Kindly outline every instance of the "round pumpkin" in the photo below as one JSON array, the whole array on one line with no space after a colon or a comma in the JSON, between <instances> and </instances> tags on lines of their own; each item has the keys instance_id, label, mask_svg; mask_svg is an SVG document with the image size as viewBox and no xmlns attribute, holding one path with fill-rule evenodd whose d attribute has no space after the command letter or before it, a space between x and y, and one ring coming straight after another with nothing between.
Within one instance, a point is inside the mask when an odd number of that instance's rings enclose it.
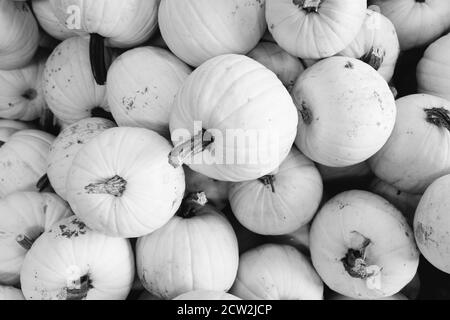
<instances>
[{"instance_id":1,"label":"round pumpkin","mask_svg":"<svg viewBox=\"0 0 450 320\"><path fill-rule=\"evenodd\" d=\"M229 195L230 204L233 212L241 224L248 229L256 233L266 235L281 235L293 232L310 222L319 206L322 197L323 187L321 177L313 162L294 148L286 159L274 173L252 181L231 184Z\"/></svg>"},{"instance_id":2,"label":"round pumpkin","mask_svg":"<svg viewBox=\"0 0 450 320\"><path fill-rule=\"evenodd\" d=\"M92 139L80 149L74 158L67 178L66 193L67 199L75 213L92 229L109 235L130 238L139 237L150 233L166 224L174 214L180 205L185 188L184 175L182 168L174 168L169 164L167 156L170 152L171 146L168 141L156 133L147 129L122 127L109 129Z\"/></svg>"},{"instance_id":3,"label":"round pumpkin","mask_svg":"<svg viewBox=\"0 0 450 320\"><path fill-rule=\"evenodd\" d=\"M322 282L308 259L293 247L286 245L265 244L254 249L248 251L241 255L238 274L230 293L244 300L322 300L324 287Z\"/></svg>"},{"instance_id":4,"label":"round pumpkin","mask_svg":"<svg viewBox=\"0 0 450 320\"><path fill-rule=\"evenodd\" d=\"M69 217L53 225L52 229L41 235L36 241L25 257L22 268L20 278L23 294L27 300L124 300L130 291L134 277L134 258L130 243L127 239L113 238L96 232L90 229L80 220L76 217Z\"/></svg>"},{"instance_id":5,"label":"round pumpkin","mask_svg":"<svg viewBox=\"0 0 450 320\"><path fill-rule=\"evenodd\" d=\"M182 294L172 300L209 300L207 301L216 300L241 300L241 299L228 293L227 293L220 291L215 291L200 290L196 291L193 291Z\"/></svg>"},{"instance_id":6,"label":"round pumpkin","mask_svg":"<svg viewBox=\"0 0 450 320\"><path fill-rule=\"evenodd\" d=\"M21 68L30 62L34 55L39 45L39 32L38 25L27 3L23 2L17 2L16 1L0 1L0 70L9 70Z\"/></svg>"},{"instance_id":7,"label":"round pumpkin","mask_svg":"<svg viewBox=\"0 0 450 320\"><path fill-rule=\"evenodd\" d=\"M197 67L206 61L219 55L235 53L240 54L245 54L255 47L266 30L266 22L264 14L264 1L258 0L186 0L182 1L174 0L161 0L158 17L159 27L164 40L172 52L188 64Z\"/></svg>"},{"instance_id":8,"label":"round pumpkin","mask_svg":"<svg viewBox=\"0 0 450 320\"><path fill-rule=\"evenodd\" d=\"M20 68L12 70L0 70L0 117L6 119L29 121L35 120L40 117L45 107L45 102L42 87L42 80L45 62L47 57L42 54L38 54L33 60L26 65Z\"/></svg>"},{"instance_id":9,"label":"round pumpkin","mask_svg":"<svg viewBox=\"0 0 450 320\"><path fill-rule=\"evenodd\" d=\"M175 95L191 71L189 67L167 50L154 47L141 47L126 52L117 58L111 66L108 72L107 83L107 100L114 118L120 126L141 127L153 130L169 138L169 117Z\"/></svg>"},{"instance_id":10,"label":"round pumpkin","mask_svg":"<svg viewBox=\"0 0 450 320\"><path fill-rule=\"evenodd\" d=\"M298 121L295 107L289 94L275 74L261 64L250 58L242 55L228 54L211 59L193 72L184 83L176 97L170 119L171 137L175 147L170 156L170 161L175 167L185 163L193 170L215 179L225 181L245 181L259 178L275 170L286 157L292 146L296 134Z\"/></svg>"},{"instance_id":11,"label":"round pumpkin","mask_svg":"<svg viewBox=\"0 0 450 320\"><path fill-rule=\"evenodd\" d=\"M80 149L88 142L101 133L108 129L115 127L114 123L106 119L98 118L89 118L77 122L71 125L62 131L51 145L49 154L47 160L47 172L48 178L55 192L64 199L67 199L66 190L67 177L74 158Z\"/></svg>"},{"instance_id":12,"label":"round pumpkin","mask_svg":"<svg viewBox=\"0 0 450 320\"><path fill-rule=\"evenodd\" d=\"M26 192L18 192L9 195L0 200L0 284L17 285L19 282L19 275L23 260L26 254L31 247L34 241L45 231L49 230L55 223L73 214L68 205L56 195L48 193Z\"/></svg>"},{"instance_id":13,"label":"round pumpkin","mask_svg":"<svg viewBox=\"0 0 450 320\"><path fill-rule=\"evenodd\" d=\"M391 134L395 124L396 112L395 100L385 80L369 65L357 59L344 57L331 57L315 64L304 72L297 81L292 92L293 98L299 112L299 125L296 145L304 154L314 161L330 167L345 167L361 163L369 158L382 148Z\"/></svg>"},{"instance_id":14,"label":"round pumpkin","mask_svg":"<svg viewBox=\"0 0 450 320\"><path fill-rule=\"evenodd\" d=\"M24 130L14 133L4 144L0 143L0 198L16 191L38 191L36 185L38 181L46 172L46 160L49 152L50 146L54 139L54 136L44 132L36 130Z\"/></svg>"},{"instance_id":15,"label":"round pumpkin","mask_svg":"<svg viewBox=\"0 0 450 320\"><path fill-rule=\"evenodd\" d=\"M306 69L298 58L291 55L278 46L277 44L272 42L262 41L251 51L247 55L251 58L259 62L276 74L286 88L290 91L301 73Z\"/></svg>"},{"instance_id":16,"label":"round pumpkin","mask_svg":"<svg viewBox=\"0 0 450 320\"><path fill-rule=\"evenodd\" d=\"M16 300L14 301L21 300L25 300L21 290L13 287L5 286L0 285L0 301L5 300Z\"/></svg>"},{"instance_id":17,"label":"round pumpkin","mask_svg":"<svg viewBox=\"0 0 450 320\"><path fill-rule=\"evenodd\" d=\"M388 83L393 76L396 63L400 53L400 46L396 30L392 22L387 18L377 11L380 8L372 6L367 9L364 23L357 36L345 49L338 53L338 55L360 59L370 65L381 74Z\"/></svg>"},{"instance_id":18,"label":"round pumpkin","mask_svg":"<svg viewBox=\"0 0 450 320\"><path fill-rule=\"evenodd\" d=\"M378 299L391 296L397 293L412 280L416 273L419 261L419 253L415 244L413 233L402 214L392 205L377 195L364 191L353 190L342 193L329 200L321 209L313 221L310 232L310 248L313 265L322 279L331 290L354 299Z\"/></svg>"},{"instance_id":19,"label":"round pumpkin","mask_svg":"<svg viewBox=\"0 0 450 320\"><path fill-rule=\"evenodd\" d=\"M449 100L450 100L450 58L448 54L450 47L450 35L446 35L433 43L427 48L422 59L420 61L417 67L417 75L418 91L422 93L433 95Z\"/></svg>"},{"instance_id":20,"label":"round pumpkin","mask_svg":"<svg viewBox=\"0 0 450 320\"><path fill-rule=\"evenodd\" d=\"M367 4L367 0L266 0L266 17L269 30L280 47L295 56L307 59L318 59L332 56L339 52L349 45L357 35L362 26L364 21Z\"/></svg>"},{"instance_id":21,"label":"round pumpkin","mask_svg":"<svg viewBox=\"0 0 450 320\"><path fill-rule=\"evenodd\" d=\"M152 295L165 299L172 299L183 293L199 290L226 291L230 289L236 276L239 258L237 239L232 227L223 215L213 207L206 204L206 198L204 192L187 195L178 213L163 227L144 237L138 239L136 252L137 272L144 286Z\"/></svg>"},{"instance_id":22,"label":"round pumpkin","mask_svg":"<svg viewBox=\"0 0 450 320\"><path fill-rule=\"evenodd\" d=\"M370 166L377 177L401 191L420 195L433 181L442 176L450 173L450 155L447 150L450 146L450 102L434 96L422 94L417 94L404 97L397 100L397 118L394 130L390 138L380 151L373 157L369 161Z\"/></svg>"}]
</instances>

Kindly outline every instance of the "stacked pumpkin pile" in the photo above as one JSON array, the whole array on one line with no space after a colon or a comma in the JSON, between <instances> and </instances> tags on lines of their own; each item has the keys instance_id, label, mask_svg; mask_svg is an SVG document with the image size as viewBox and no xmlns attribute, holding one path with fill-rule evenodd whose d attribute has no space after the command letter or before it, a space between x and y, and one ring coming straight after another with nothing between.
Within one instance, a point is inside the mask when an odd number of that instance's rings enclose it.
<instances>
[{"instance_id":1,"label":"stacked pumpkin pile","mask_svg":"<svg viewBox=\"0 0 450 320\"><path fill-rule=\"evenodd\" d=\"M450 113L450 34L450 0L437 0L215 0L40 0L24 1L0 0L0 281L0 299L324 299L415 299L419 293L418 269L420 253L437 269L450 274ZM418 90L395 101L398 70L396 66L401 51L428 47L417 69ZM246 139L253 133L269 133L266 138Z\"/></svg>"}]
</instances>

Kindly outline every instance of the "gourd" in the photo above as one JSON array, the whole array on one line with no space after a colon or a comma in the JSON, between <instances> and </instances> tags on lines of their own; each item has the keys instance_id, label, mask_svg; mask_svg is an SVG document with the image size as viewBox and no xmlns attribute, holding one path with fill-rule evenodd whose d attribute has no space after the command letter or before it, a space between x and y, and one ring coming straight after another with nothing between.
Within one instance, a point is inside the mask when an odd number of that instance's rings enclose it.
<instances>
[{"instance_id":1,"label":"gourd","mask_svg":"<svg viewBox=\"0 0 450 320\"><path fill-rule=\"evenodd\" d=\"M241 300L241 299L228 293L217 291L197 290L199 291L193 291L182 294L172 300Z\"/></svg>"},{"instance_id":2,"label":"gourd","mask_svg":"<svg viewBox=\"0 0 450 320\"><path fill-rule=\"evenodd\" d=\"M4 286L0 285L0 300L25 300L25 299L20 289L14 288L15 287Z\"/></svg>"}]
</instances>

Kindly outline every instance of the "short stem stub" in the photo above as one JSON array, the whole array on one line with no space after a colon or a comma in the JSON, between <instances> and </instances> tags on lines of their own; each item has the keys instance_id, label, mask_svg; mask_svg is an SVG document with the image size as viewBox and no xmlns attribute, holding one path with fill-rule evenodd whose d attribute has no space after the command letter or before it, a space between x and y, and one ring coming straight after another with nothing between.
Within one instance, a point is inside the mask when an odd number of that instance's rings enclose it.
<instances>
[{"instance_id":1,"label":"short stem stub","mask_svg":"<svg viewBox=\"0 0 450 320\"><path fill-rule=\"evenodd\" d=\"M34 100L37 96L38 95L36 90L33 88L31 88L27 90L22 94L22 97L26 99L32 101L30 100Z\"/></svg>"},{"instance_id":2,"label":"short stem stub","mask_svg":"<svg viewBox=\"0 0 450 320\"><path fill-rule=\"evenodd\" d=\"M208 131L203 129L203 130L194 136L189 140L182 143L173 148L169 155L169 164L176 168L181 167L189 157L202 152L212 145L214 141L214 137Z\"/></svg>"},{"instance_id":3,"label":"short stem stub","mask_svg":"<svg viewBox=\"0 0 450 320\"><path fill-rule=\"evenodd\" d=\"M66 293L67 293L66 300L81 300L87 297L88 292L90 288L90 282L88 274L83 276L76 279L72 280L68 287L67 286Z\"/></svg>"},{"instance_id":4,"label":"short stem stub","mask_svg":"<svg viewBox=\"0 0 450 320\"><path fill-rule=\"evenodd\" d=\"M121 197L126 189L127 181L117 175L109 179L104 182L98 183L93 183L85 187L88 194L108 194L117 197Z\"/></svg>"},{"instance_id":5,"label":"short stem stub","mask_svg":"<svg viewBox=\"0 0 450 320\"><path fill-rule=\"evenodd\" d=\"M275 177L274 175L267 175L257 179L261 182L266 186L268 186L270 185L272 192L275 193L275 189L274 185Z\"/></svg>"},{"instance_id":6,"label":"short stem stub","mask_svg":"<svg viewBox=\"0 0 450 320\"><path fill-rule=\"evenodd\" d=\"M424 109L424 110L426 114L426 118L427 122L446 129L450 131L450 111L442 107L438 108L436 108Z\"/></svg>"},{"instance_id":7,"label":"short stem stub","mask_svg":"<svg viewBox=\"0 0 450 320\"><path fill-rule=\"evenodd\" d=\"M197 193L192 193L187 195L183 201L181 205L176 214L178 216L187 219L194 217L196 213L196 210L206 205L208 201L205 193L203 192L195 192Z\"/></svg>"},{"instance_id":8,"label":"short stem stub","mask_svg":"<svg viewBox=\"0 0 450 320\"><path fill-rule=\"evenodd\" d=\"M313 12L317 13L320 7L322 0L293 0L293 3L300 8L308 12L309 13L313 13Z\"/></svg>"},{"instance_id":9,"label":"short stem stub","mask_svg":"<svg viewBox=\"0 0 450 320\"><path fill-rule=\"evenodd\" d=\"M29 238L26 235L22 234L21 234L16 237L16 242L26 250L30 250L34 242L34 241Z\"/></svg>"},{"instance_id":10,"label":"short stem stub","mask_svg":"<svg viewBox=\"0 0 450 320\"><path fill-rule=\"evenodd\" d=\"M362 57L359 59L373 67L375 70L379 70L384 60L386 53L384 49L378 47L376 48L372 47L370 51Z\"/></svg>"}]
</instances>

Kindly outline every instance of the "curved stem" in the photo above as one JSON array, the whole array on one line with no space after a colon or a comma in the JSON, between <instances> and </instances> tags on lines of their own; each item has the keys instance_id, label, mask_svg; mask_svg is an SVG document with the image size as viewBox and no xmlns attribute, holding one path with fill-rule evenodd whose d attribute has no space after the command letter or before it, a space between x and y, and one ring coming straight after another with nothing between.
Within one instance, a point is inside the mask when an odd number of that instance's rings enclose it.
<instances>
[{"instance_id":1,"label":"curved stem","mask_svg":"<svg viewBox=\"0 0 450 320\"><path fill-rule=\"evenodd\" d=\"M89 275L85 275L83 276L73 280L66 290L67 295L66 300L81 300L87 297L88 292L91 287L90 282Z\"/></svg>"},{"instance_id":2,"label":"curved stem","mask_svg":"<svg viewBox=\"0 0 450 320\"><path fill-rule=\"evenodd\" d=\"M43 190L50 186L50 182L47 174L44 174L38 181L36 185L36 187L39 191L40 192L45 191Z\"/></svg>"},{"instance_id":3,"label":"curved stem","mask_svg":"<svg viewBox=\"0 0 450 320\"><path fill-rule=\"evenodd\" d=\"M201 132L194 136L189 140L173 148L169 155L169 164L176 168L177 168L183 165L187 158L204 151L213 144L214 138L209 132L203 129Z\"/></svg>"},{"instance_id":4,"label":"curved stem","mask_svg":"<svg viewBox=\"0 0 450 320\"><path fill-rule=\"evenodd\" d=\"M196 192L198 193L193 193L189 194L186 196L176 214L176 215L185 219L193 218L196 214L196 210L205 206L208 201L205 193L203 192Z\"/></svg>"},{"instance_id":5,"label":"curved stem","mask_svg":"<svg viewBox=\"0 0 450 320\"><path fill-rule=\"evenodd\" d=\"M89 49L91 68L94 78L98 85L102 85L106 84L107 70L105 58L105 38L98 34L90 34L90 44Z\"/></svg>"},{"instance_id":6,"label":"curved stem","mask_svg":"<svg viewBox=\"0 0 450 320\"><path fill-rule=\"evenodd\" d=\"M424 110L426 114L426 118L427 122L446 129L450 131L450 111L442 107L438 108L436 108L424 109Z\"/></svg>"},{"instance_id":7,"label":"curved stem","mask_svg":"<svg viewBox=\"0 0 450 320\"><path fill-rule=\"evenodd\" d=\"M381 48L374 48L372 47L370 51L359 59L373 67L375 70L379 70L384 60L384 58L386 54L385 50Z\"/></svg>"},{"instance_id":8,"label":"curved stem","mask_svg":"<svg viewBox=\"0 0 450 320\"><path fill-rule=\"evenodd\" d=\"M117 197L121 197L126 189L127 181L117 175L109 179L104 182L98 183L93 183L85 187L85 191L89 194L108 194Z\"/></svg>"},{"instance_id":9,"label":"curved stem","mask_svg":"<svg viewBox=\"0 0 450 320\"><path fill-rule=\"evenodd\" d=\"M267 175L257 179L261 182L266 186L269 186L270 184L272 192L275 193L274 180L275 182L275 176L271 175Z\"/></svg>"},{"instance_id":10,"label":"curved stem","mask_svg":"<svg viewBox=\"0 0 450 320\"><path fill-rule=\"evenodd\" d=\"M16 237L16 242L26 250L30 250L34 242L34 241L29 238L26 235L22 234L21 234Z\"/></svg>"}]
</instances>

